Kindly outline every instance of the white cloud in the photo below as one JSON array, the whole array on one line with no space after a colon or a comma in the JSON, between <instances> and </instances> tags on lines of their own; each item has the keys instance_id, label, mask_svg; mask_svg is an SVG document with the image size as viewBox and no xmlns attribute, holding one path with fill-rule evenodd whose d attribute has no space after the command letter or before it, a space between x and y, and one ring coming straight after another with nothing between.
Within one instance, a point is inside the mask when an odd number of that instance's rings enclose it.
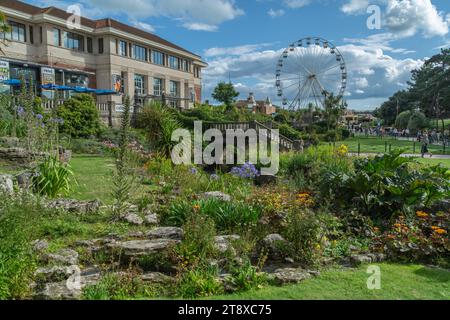
<instances>
[{"instance_id":1,"label":"white cloud","mask_svg":"<svg viewBox=\"0 0 450 320\"><path fill-rule=\"evenodd\" d=\"M193 30L204 30L206 25L213 26L217 26L224 22L235 19L240 16L246 13L236 5L234 0L132 0L125 1L121 0L78 0L83 7L82 14L84 16L102 18L108 15L115 15L120 12L126 14L130 20L134 21L152 17L159 17L163 16L183 21L183 26L189 27ZM40 0L39 3L45 6L54 5L64 9L73 3L67 0ZM27 2L36 2L30 0Z\"/></svg>"},{"instance_id":2,"label":"white cloud","mask_svg":"<svg viewBox=\"0 0 450 320\"><path fill-rule=\"evenodd\" d=\"M425 37L444 36L449 32L449 25L447 20L442 13L438 12L436 7L431 2L431 0L388 0L385 22L387 28L393 32L397 32L404 36L412 36L421 31Z\"/></svg>"},{"instance_id":3,"label":"white cloud","mask_svg":"<svg viewBox=\"0 0 450 320\"><path fill-rule=\"evenodd\" d=\"M346 62L348 75L348 85L346 95L353 107L373 108L378 106L396 91L403 88L410 79L411 71L418 68L423 64L423 60L416 60L407 58L403 59L395 58L380 48L358 43L348 43L338 47ZM284 48L273 50L258 49L256 44L231 48L214 48L207 50L209 66L204 73L205 99L210 98L210 94L217 82L228 79L229 75L234 83L238 84L237 89L241 94L241 98L246 98L248 92L253 91L258 98L262 99L268 96L276 103L280 103L279 99L276 94L274 69L276 69L276 64Z\"/></svg>"},{"instance_id":4,"label":"white cloud","mask_svg":"<svg viewBox=\"0 0 450 320\"><path fill-rule=\"evenodd\" d=\"M239 56L244 54L248 54L257 51L259 51L261 48L270 46L273 44L267 43L262 43L260 44L252 44L233 47L229 47L223 48L215 47L205 50L204 56L207 57L215 57L228 55L229 56Z\"/></svg>"},{"instance_id":5,"label":"white cloud","mask_svg":"<svg viewBox=\"0 0 450 320\"><path fill-rule=\"evenodd\" d=\"M196 31L202 31L213 32L218 30L218 28L216 25L212 25L201 23L191 22L187 22L182 25L186 28L186 29Z\"/></svg>"},{"instance_id":6,"label":"white cloud","mask_svg":"<svg viewBox=\"0 0 450 320\"><path fill-rule=\"evenodd\" d=\"M309 5L312 1L310 0L284 0L284 4L290 8L296 9L299 8Z\"/></svg>"},{"instance_id":7,"label":"white cloud","mask_svg":"<svg viewBox=\"0 0 450 320\"><path fill-rule=\"evenodd\" d=\"M341 11L347 14L365 14L369 5L375 4L379 5L383 9L382 14L382 26L387 29L390 33L395 34L401 38L413 36L421 32L425 37L444 36L449 33L450 18L450 14L446 14L441 12L433 5L431 0L375 0L371 1L367 0L349 0L341 7Z\"/></svg>"},{"instance_id":8,"label":"white cloud","mask_svg":"<svg viewBox=\"0 0 450 320\"><path fill-rule=\"evenodd\" d=\"M282 9L275 10L271 8L268 12L268 15L273 18L275 18L283 16L285 13L286 12Z\"/></svg>"},{"instance_id":9,"label":"white cloud","mask_svg":"<svg viewBox=\"0 0 450 320\"><path fill-rule=\"evenodd\" d=\"M350 0L350 1L346 3L341 7L341 11L342 11L347 14L358 14L366 12L367 9L369 5L370 5L369 0Z\"/></svg>"},{"instance_id":10,"label":"white cloud","mask_svg":"<svg viewBox=\"0 0 450 320\"><path fill-rule=\"evenodd\" d=\"M155 28L151 25L147 23L137 21L132 24L137 28L142 29L148 32L153 33L155 32Z\"/></svg>"}]
</instances>

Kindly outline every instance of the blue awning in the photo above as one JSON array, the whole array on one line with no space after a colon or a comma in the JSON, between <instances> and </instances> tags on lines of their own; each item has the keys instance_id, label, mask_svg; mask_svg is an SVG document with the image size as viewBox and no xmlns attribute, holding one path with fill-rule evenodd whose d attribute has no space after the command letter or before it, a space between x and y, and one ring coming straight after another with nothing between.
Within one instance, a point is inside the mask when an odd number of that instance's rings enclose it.
<instances>
[{"instance_id":1,"label":"blue awning","mask_svg":"<svg viewBox=\"0 0 450 320\"><path fill-rule=\"evenodd\" d=\"M16 79L8 79L10 80L6 80L0 81L1 84L12 86L20 86L21 82L20 80Z\"/></svg>"},{"instance_id":2,"label":"blue awning","mask_svg":"<svg viewBox=\"0 0 450 320\"><path fill-rule=\"evenodd\" d=\"M114 95L118 93L114 90L110 90L100 89L98 90L96 90L95 93L97 95Z\"/></svg>"},{"instance_id":3,"label":"blue awning","mask_svg":"<svg viewBox=\"0 0 450 320\"><path fill-rule=\"evenodd\" d=\"M41 88L45 90L58 90L58 87L60 87L54 84L44 84L46 85L41 85Z\"/></svg>"}]
</instances>

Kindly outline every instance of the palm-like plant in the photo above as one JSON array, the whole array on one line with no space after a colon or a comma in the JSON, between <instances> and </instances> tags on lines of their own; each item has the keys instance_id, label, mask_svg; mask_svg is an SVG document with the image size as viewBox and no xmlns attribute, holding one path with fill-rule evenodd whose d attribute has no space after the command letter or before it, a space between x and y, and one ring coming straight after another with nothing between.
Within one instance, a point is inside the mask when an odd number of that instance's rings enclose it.
<instances>
[{"instance_id":1,"label":"palm-like plant","mask_svg":"<svg viewBox=\"0 0 450 320\"><path fill-rule=\"evenodd\" d=\"M5 34L9 32L10 32L11 29L7 22L7 20L5 16L1 11L0 13L0 34ZM6 43L4 38L2 39L0 39L0 52L1 54L5 54L3 50L2 46L6 46Z\"/></svg>"}]
</instances>

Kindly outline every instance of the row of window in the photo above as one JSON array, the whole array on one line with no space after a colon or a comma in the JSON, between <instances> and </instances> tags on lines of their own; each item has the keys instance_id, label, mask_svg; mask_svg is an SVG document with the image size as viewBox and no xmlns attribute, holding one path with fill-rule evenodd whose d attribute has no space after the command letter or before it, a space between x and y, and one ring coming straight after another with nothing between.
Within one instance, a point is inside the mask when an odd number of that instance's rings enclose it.
<instances>
[{"instance_id":1,"label":"row of window","mask_svg":"<svg viewBox=\"0 0 450 320\"><path fill-rule=\"evenodd\" d=\"M128 57L130 56L134 59L141 61L148 61L154 64L159 65L166 66L166 56L168 60L168 66L173 69L177 70L181 70L186 72L190 72L191 63L187 60L176 57L177 56L167 55L159 51L155 50L148 49L139 45L134 44L130 44L125 41L121 40L116 40L116 53L121 56Z\"/></svg>"},{"instance_id":2,"label":"row of window","mask_svg":"<svg viewBox=\"0 0 450 320\"><path fill-rule=\"evenodd\" d=\"M145 76L143 75L135 74L134 78L135 92L136 95L141 96L145 95L146 89ZM153 78L153 95L157 96L161 96L164 90L164 80L160 78ZM179 82L175 81L169 81L169 95L173 97L178 97L180 92L180 86Z\"/></svg>"},{"instance_id":3,"label":"row of window","mask_svg":"<svg viewBox=\"0 0 450 320\"><path fill-rule=\"evenodd\" d=\"M190 72L191 66L191 62L187 60L155 50L151 50L135 44L129 44L125 41L121 40L116 40L117 54L128 57L129 55L134 59L141 61L148 61L157 65L167 66L176 70L181 70L186 72ZM64 47L72 50L81 51L85 51L85 45L84 36L76 33L64 31L58 28L53 28L53 43L55 46ZM26 42L26 25L11 21L7 21L11 28L10 32L4 33L2 38L9 40L24 42ZM93 40L91 37L87 37L87 53L93 53ZM101 37L98 41L98 51L100 55L104 52L104 41ZM200 78L200 67L194 67L194 76ZM31 43L34 43L33 34L33 28L31 25L29 33ZM42 41L42 26L40 29L41 43Z\"/></svg>"}]
</instances>

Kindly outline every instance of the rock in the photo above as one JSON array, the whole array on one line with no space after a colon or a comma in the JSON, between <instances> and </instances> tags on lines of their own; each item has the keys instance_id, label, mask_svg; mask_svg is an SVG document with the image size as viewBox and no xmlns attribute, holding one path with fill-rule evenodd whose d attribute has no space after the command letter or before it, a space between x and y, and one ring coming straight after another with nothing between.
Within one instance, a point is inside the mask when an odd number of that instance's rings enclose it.
<instances>
[{"instance_id":1,"label":"rock","mask_svg":"<svg viewBox=\"0 0 450 320\"><path fill-rule=\"evenodd\" d=\"M36 252L42 252L48 249L49 245L47 241L45 240L38 240L40 239L33 241L32 244L33 250Z\"/></svg>"},{"instance_id":2,"label":"rock","mask_svg":"<svg viewBox=\"0 0 450 320\"><path fill-rule=\"evenodd\" d=\"M44 284L42 288L34 295L34 299L45 300L76 300L81 298L82 294L82 289L87 286L94 285L99 282L101 277L100 273L96 272L88 271L80 274L79 278L75 276L66 280L58 282L53 282Z\"/></svg>"},{"instance_id":3,"label":"rock","mask_svg":"<svg viewBox=\"0 0 450 320\"><path fill-rule=\"evenodd\" d=\"M351 264L354 266L357 266L363 264L368 264L377 262L381 262L385 260L385 255L380 253L374 253L376 254L368 253L370 254L365 254L351 255L349 259Z\"/></svg>"},{"instance_id":4,"label":"rock","mask_svg":"<svg viewBox=\"0 0 450 320\"><path fill-rule=\"evenodd\" d=\"M18 146L20 142L19 138L15 137L0 137L0 144L7 147L16 147Z\"/></svg>"},{"instance_id":5,"label":"rock","mask_svg":"<svg viewBox=\"0 0 450 320\"><path fill-rule=\"evenodd\" d=\"M45 254L41 257L44 262L52 264L73 265L79 264L78 263L78 253L75 251L71 249L61 249L55 253L51 253Z\"/></svg>"},{"instance_id":6,"label":"rock","mask_svg":"<svg viewBox=\"0 0 450 320\"><path fill-rule=\"evenodd\" d=\"M144 223L143 219L136 214L134 213L129 213L122 219L125 221L131 224L136 225L142 225Z\"/></svg>"},{"instance_id":7,"label":"rock","mask_svg":"<svg viewBox=\"0 0 450 320\"><path fill-rule=\"evenodd\" d=\"M147 214L144 218L145 223L148 225L158 225L159 223L159 219L157 215L155 214Z\"/></svg>"},{"instance_id":8,"label":"rock","mask_svg":"<svg viewBox=\"0 0 450 320\"><path fill-rule=\"evenodd\" d=\"M48 154L47 153L33 152L29 153L26 149L22 148L13 147L11 148L0 148L0 159L4 160L10 163L17 165L17 164L22 165L27 164L33 160L45 158Z\"/></svg>"},{"instance_id":9,"label":"rock","mask_svg":"<svg viewBox=\"0 0 450 320\"><path fill-rule=\"evenodd\" d=\"M156 239L152 240L136 240L121 242L112 243L107 245L107 248L111 249L114 251L118 250L127 257L135 257L151 255L152 254L167 251L169 248L178 243L178 241L170 239Z\"/></svg>"},{"instance_id":10,"label":"rock","mask_svg":"<svg viewBox=\"0 0 450 320\"><path fill-rule=\"evenodd\" d=\"M217 250L221 253L224 253L231 249L233 249L231 245L232 242L240 239L240 236L238 235L227 235L223 236L216 236L215 239L215 246Z\"/></svg>"},{"instance_id":11,"label":"rock","mask_svg":"<svg viewBox=\"0 0 450 320\"><path fill-rule=\"evenodd\" d=\"M142 275L140 278L144 283L155 284L165 284L172 283L176 280L175 279L171 277L158 272L154 272L150 273L147 273Z\"/></svg>"},{"instance_id":12,"label":"rock","mask_svg":"<svg viewBox=\"0 0 450 320\"><path fill-rule=\"evenodd\" d=\"M25 172L16 176L16 180L18 184L18 186L22 189L29 189L32 185L32 180L35 175L34 173L30 172Z\"/></svg>"},{"instance_id":13,"label":"rock","mask_svg":"<svg viewBox=\"0 0 450 320\"><path fill-rule=\"evenodd\" d=\"M136 231L138 232L131 232L126 235L126 238L136 238L141 239L145 238L145 233L140 231Z\"/></svg>"},{"instance_id":14,"label":"rock","mask_svg":"<svg viewBox=\"0 0 450 320\"><path fill-rule=\"evenodd\" d=\"M146 237L149 239L167 239L182 240L184 235L184 231L180 228L174 227L159 227L155 229L148 232L147 231Z\"/></svg>"},{"instance_id":15,"label":"rock","mask_svg":"<svg viewBox=\"0 0 450 320\"><path fill-rule=\"evenodd\" d=\"M74 270L79 267L75 265L73 266L62 266L44 267L38 268L35 272L35 276L38 282L57 282L61 281L66 280L73 274L73 270Z\"/></svg>"},{"instance_id":16,"label":"rock","mask_svg":"<svg viewBox=\"0 0 450 320\"><path fill-rule=\"evenodd\" d=\"M8 194L12 194L14 192L13 177L12 175L4 174L0 174L0 192L4 192Z\"/></svg>"},{"instance_id":17,"label":"rock","mask_svg":"<svg viewBox=\"0 0 450 320\"><path fill-rule=\"evenodd\" d=\"M97 200L91 201L81 201L70 199L60 199L49 202L47 206L51 208L63 210L74 213L83 214L88 214L97 213L101 206L101 202Z\"/></svg>"},{"instance_id":18,"label":"rock","mask_svg":"<svg viewBox=\"0 0 450 320\"><path fill-rule=\"evenodd\" d=\"M312 277L316 274L312 273L309 271L302 269L289 268L286 268L282 269L278 269L272 274L270 276L276 283L280 285L291 284L295 284Z\"/></svg>"},{"instance_id":19,"label":"rock","mask_svg":"<svg viewBox=\"0 0 450 320\"><path fill-rule=\"evenodd\" d=\"M231 201L231 196L222 192L218 191L213 191L215 192L207 192L203 194L203 198L208 200L209 199L214 199L222 201L229 202Z\"/></svg>"},{"instance_id":20,"label":"rock","mask_svg":"<svg viewBox=\"0 0 450 320\"><path fill-rule=\"evenodd\" d=\"M262 244L264 248L268 251L268 259L271 260L278 260L282 259L284 254L282 250L282 247L287 245L288 242L280 235L278 234L270 234L263 239Z\"/></svg>"},{"instance_id":21,"label":"rock","mask_svg":"<svg viewBox=\"0 0 450 320\"><path fill-rule=\"evenodd\" d=\"M259 186L262 186L272 184L276 184L277 182L277 177L274 175L260 175L255 178L255 184Z\"/></svg>"}]
</instances>

